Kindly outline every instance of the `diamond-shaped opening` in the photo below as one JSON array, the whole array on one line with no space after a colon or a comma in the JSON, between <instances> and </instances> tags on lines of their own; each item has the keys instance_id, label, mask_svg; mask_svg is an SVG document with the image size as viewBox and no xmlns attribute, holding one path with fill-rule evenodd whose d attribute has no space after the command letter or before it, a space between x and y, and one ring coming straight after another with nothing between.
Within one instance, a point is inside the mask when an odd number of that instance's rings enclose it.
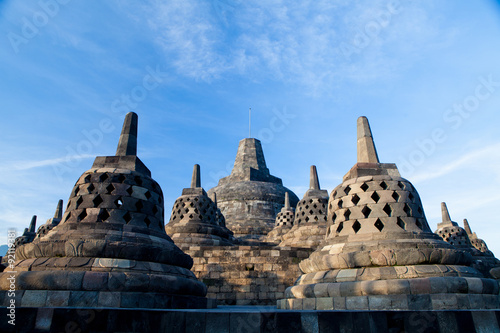
<instances>
[{"instance_id":1,"label":"diamond-shaped opening","mask_svg":"<svg viewBox=\"0 0 500 333\"><path fill-rule=\"evenodd\" d=\"M124 221L127 223L129 223L132 219L132 217L129 212L125 212L127 213L123 216Z\"/></svg>"},{"instance_id":2,"label":"diamond-shaped opening","mask_svg":"<svg viewBox=\"0 0 500 333\"><path fill-rule=\"evenodd\" d=\"M316 208L318 207L317 204L314 204L313 207Z\"/></svg>"},{"instance_id":3,"label":"diamond-shaped opening","mask_svg":"<svg viewBox=\"0 0 500 333\"><path fill-rule=\"evenodd\" d=\"M154 206L153 206L152 210L153 214L156 214L158 211L158 209L156 205ZM180 210L179 211L180 213Z\"/></svg>"},{"instance_id":4,"label":"diamond-shaped opening","mask_svg":"<svg viewBox=\"0 0 500 333\"><path fill-rule=\"evenodd\" d=\"M111 184L109 184L106 188L107 194L110 194L114 191L115 187Z\"/></svg>"},{"instance_id":5,"label":"diamond-shaped opening","mask_svg":"<svg viewBox=\"0 0 500 333\"><path fill-rule=\"evenodd\" d=\"M106 209L102 209L98 217L99 217L99 220L104 222L105 221L110 217L110 215Z\"/></svg>"},{"instance_id":6,"label":"diamond-shaped opening","mask_svg":"<svg viewBox=\"0 0 500 333\"><path fill-rule=\"evenodd\" d=\"M72 214L72 212L68 212L68 214L66 216L65 221L69 220Z\"/></svg>"},{"instance_id":7,"label":"diamond-shaped opening","mask_svg":"<svg viewBox=\"0 0 500 333\"><path fill-rule=\"evenodd\" d=\"M380 201L380 196L376 193L378 192L373 192L373 195L372 193L371 198L375 201L373 202L378 203L379 199Z\"/></svg>"},{"instance_id":8,"label":"diamond-shaped opening","mask_svg":"<svg viewBox=\"0 0 500 333\"><path fill-rule=\"evenodd\" d=\"M336 213L333 213L332 218L332 222L336 222L335 221L337 217Z\"/></svg>"},{"instance_id":9,"label":"diamond-shaped opening","mask_svg":"<svg viewBox=\"0 0 500 333\"><path fill-rule=\"evenodd\" d=\"M380 231L382 231L384 227L384 225L380 219L377 219L375 223L374 224L375 227Z\"/></svg>"},{"instance_id":10,"label":"diamond-shaped opening","mask_svg":"<svg viewBox=\"0 0 500 333\"><path fill-rule=\"evenodd\" d=\"M344 216L346 220L349 220L349 218L351 214L351 213L349 209L348 209L344 212Z\"/></svg>"},{"instance_id":11,"label":"diamond-shaped opening","mask_svg":"<svg viewBox=\"0 0 500 333\"><path fill-rule=\"evenodd\" d=\"M305 212L303 210L301 214L303 216L305 216Z\"/></svg>"},{"instance_id":12,"label":"diamond-shaped opening","mask_svg":"<svg viewBox=\"0 0 500 333\"><path fill-rule=\"evenodd\" d=\"M333 199L337 194L337 191L334 191L332 194Z\"/></svg>"},{"instance_id":13,"label":"diamond-shaped opening","mask_svg":"<svg viewBox=\"0 0 500 333\"><path fill-rule=\"evenodd\" d=\"M408 197L410 200L411 201L415 200L414 199L414 195L410 192L409 191Z\"/></svg>"},{"instance_id":14,"label":"diamond-shaped opening","mask_svg":"<svg viewBox=\"0 0 500 333\"><path fill-rule=\"evenodd\" d=\"M77 219L77 221L82 221L87 215L85 208L78 216Z\"/></svg>"},{"instance_id":15,"label":"diamond-shaped opening","mask_svg":"<svg viewBox=\"0 0 500 333\"><path fill-rule=\"evenodd\" d=\"M134 179L135 183L140 186L144 183L143 182L140 176L135 176Z\"/></svg>"},{"instance_id":16,"label":"diamond-shaped opening","mask_svg":"<svg viewBox=\"0 0 500 333\"><path fill-rule=\"evenodd\" d=\"M184 217L184 215L182 213L180 216L180 219L183 219Z\"/></svg>"},{"instance_id":17,"label":"diamond-shaped opening","mask_svg":"<svg viewBox=\"0 0 500 333\"><path fill-rule=\"evenodd\" d=\"M117 199L114 201L115 206L118 208L120 208L123 204L123 202L121 198Z\"/></svg>"},{"instance_id":18,"label":"diamond-shaped opening","mask_svg":"<svg viewBox=\"0 0 500 333\"><path fill-rule=\"evenodd\" d=\"M312 198L311 200L310 198L309 203L312 204L313 202Z\"/></svg>"},{"instance_id":19,"label":"diamond-shaped opening","mask_svg":"<svg viewBox=\"0 0 500 333\"><path fill-rule=\"evenodd\" d=\"M390 217L392 213L392 210L389 204L386 204L383 209L383 210L387 215L388 216Z\"/></svg>"},{"instance_id":20,"label":"diamond-shaped opening","mask_svg":"<svg viewBox=\"0 0 500 333\"><path fill-rule=\"evenodd\" d=\"M343 201L341 198L338 202L338 207L341 208L343 207Z\"/></svg>"},{"instance_id":21,"label":"diamond-shaped opening","mask_svg":"<svg viewBox=\"0 0 500 333\"><path fill-rule=\"evenodd\" d=\"M411 209L408 204L405 204L404 209L403 208L404 212L408 215L406 216L411 216L412 212Z\"/></svg>"},{"instance_id":22,"label":"diamond-shaped opening","mask_svg":"<svg viewBox=\"0 0 500 333\"><path fill-rule=\"evenodd\" d=\"M309 217L308 215L305 219L306 223L307 222L309 221Z\"/></svg>"},{"instance_id":23,"label":"diamond-shaped opening","mask_svg":"<svg viewBox=\"0 0 500 333\"><path fill-rule=\"evenodd\" d=\"M135 208L136 207L138 212L142 212L141 211L144 207L144 206L141 200L140 200L135 204Z\"/></svg>"},{"instance_id":24,"label":"diamond-shaped opening","mask_svg":"<svg viewBox=\"0 0 500 333\"><path fill-rule=\"evenodd\" d=\"M422 214L423 212L420 206L418 206L417 210L419 214Z\"/></svg>"},{"instance_id":25,"label":"diamond-shaped opening","mask_svg":"<svg viewBox=\"0 0 500 333\"><path fill-rule=\"evenodd\" d=\"M400 181L398 181L398 185L403 191L405 189L405 185Z\"/></svg>"},{"instance_id":26,"label":"diamond-shaped opening","mask_svg":"<svg viewBox=\"0 0 500 333\"><path fill-rule=\"evenodd\" d=\"M131 186L125 191L130 195L132 195L133 191L133 187Z\"/></svg>"},{"instance_id":27,"label":"diamond-shaped opening","mask_svg":"<svg viewBox=\"0 0 500 333\"><path fill-rule=\"evenodd\" d=\"M343 222L340 222L337 228L336 232L339 233L342 231L343 227Z\"/></svg>"},{"instance_id":28,"label":"diamond-shaped opening","mask_svg":"<svg viewBox=\"0 0 500 333\"><path fill-rule=\"evenodd\" d=\"M351 199L352 203L355 205L357 205L359 203L360 199L360 197L356 194L355 193Z\"/></svg>"},{"instance_id":29,"label":"diamond-shaped opening","mask_svg":"<svg viewBox=\"0 0 500 333\"><path fill-rule=\"evenodd\" d=\"M388 186L384 181L380 183L380 187L385 190L389 187Z\"/></svg>"},{"instance_id":30,"label":"diamond-shaped opening","mask_svg":"<svg viewBox=\"0 0 500 333\"><path fill-rule=\"evenodd\" d=\"M364 183L359 187L365 192L366 192L369 187L366 183Z\"/></svg>"},{"instance_id":31,"label":"diamond-shaped opening","mask_svg":"<svg viewBox=\"0 0 500 333\"><path fill-rule=\"evenodd\" d=\"M77 208L83 203L83 199L81 196L77 199L76 204L76 208Z\"/></svg>"},{"instance_id":32,"label":"diamond-shaped opening","mask_svg":"<svg viewBox=\"0 0 500 333\"><path fill-rule=\"evenodd\" d=\"M316 221L320 220L319 219L317 215L315 216L314 217L315 222Z\"/></svg>"},{"instance_id":33,"label":"diamond-shaped opening","mask_svg":"<svg viewBox=\"0 0 500 333\"><path fill-rule=\"evenodd\" d=\"M309 209L309 205L307 205L306 204L305 209Z\"/></svg>"},{"instance_id":34,"label":"diamond-shaped opening","mask_svg":"<svg viewBox=\"0 0 500 333\"><path fill-rule=\"evenodd\" d=\"M397 203L398 201L400 197L400 196L395 190L392 195L392 196L395 200Z\"/></svg>"},{"instance_id":35,"label":"diamond-shaped opening","mask_svg":"<svg viewBox=\"0 0 500 333\"><path fill-rule=\"evenodd\" d=\"M192 202L190 202L189 206L192 207L194 207L194 203Z\"/></svg>"},{"instance_id":36,"label":"diamond-shaped opening","mask_svg":"<svg viewBox=\"0 0 500 333\"><path fill-rule=\"evenodd\" d=\"M200 198L196 197L195 196L194 201L198 202L196 201L199 201L199 199Z\"/></svg>"},{"instance_id":37,"label":"diamond-shaped opening","mask_svg":"<svg viewBox=\"0 0 500 333\"><path fill-rule=\"evenodd\" d=\"M91 193L95 190L95 186L92 184L90 184L87 189L89 194Z\"/></svg>"},{"instance_id":38,"label":"diamond-shaped opening","mask_svg":"<svg viewBox=\"0 0 500 333\"><path fill-rule=\"evenodd\" d=\"M107 173L103 173L103 174L99 176L99 181L102 182L103 182L109 178L108 174Z\"/></svg>"},{"instance_id":39,"label":"diamond-shaped opening","mask_svg":"<svg viewBox=\"0 0 500 333\"><path fill-rule=\"evenodd\" d=\"M158 201L161 205L162 201L162 197L160 195L158 198Z\"/></svg>"},{"instance_id":40,"label":"diamond-shaped opening","mask_svg":"<svg viewBox=\"0 0 500 333\"><path fill-rule=\"evenodd\" d=\"M149 200L152 196L152 194L148 191L145 192L145 197Z\"/></svg>"},{"instance_id":41,"label":"diamond-shaped opening","mask_svg":"<svg viewBox=\"0 0 500 333\"><path fill-rule=\"evenodd\" d=\"M313 215L311 214L314 214L314 212L315 211L311 210L310 209L309 214Z\"/></svg>"},{"instance_id":42,"label":"diamond-shaped opening","mask_svg":"<svg viewBox=\"0 0 500 333\"><path fill-rule=\"evenodd\" d=\"M357 220L353 223L352 228L356 234L360 229L361 227L361 225Z\"/></svg>"},{"instance_id":43,"label":"diamond-shaped opening","mask_svg":"<svg viewBox=\"0 0 500 333\"><path fill-rule=\"evenodd\" d=\"M150 219L147 217L145 217L144 221L148 227L149 227L149 226L151 223Z\"/></svg>"},{"instance_id":44,"label":"diamond-shaped opening","mask_svg":"<svg viewBox=\"0 0 500 333\"><path fill-rule=\"evenodd\" d=\"M79 186L77 186L74 192L74 196L76 196L79 192L80 189Z\"/></svg>"},{"instance_id":45,"label":"diamond-shaped opening","mask_svg":"<svg viewBox=\"0 0 500 333\"><path fill-rule=\"evenodd\" d=\"M86 183L90 183L91 181L91 175L87 175L84 179L85 184Z\"/></svg>"},{"instance_id":46,"label":"diamond-shaped opening","mask_svg":"<svg viewBox=\"0 0 500 333\"><path fill-rule=\"evenodd\" d=\"M406 230L406 224L399 216L397 219L397 225L403 229L404 230Z\"/></svg>"},{"instance_id":47,"label":"diamond-shaped opening","mask_svg":"<svg viewBox=\"0 0 500 333\"><path fill-rule=\"evenodd\" d=\"M344 190L344 192L347 196L351 190L350 186L346 186Z\"/></svg>"},{"instance_id":48,"label":"diamond-shaped opening","mask_svg":"<svg viewBox=\"0 0 500 333\"><path fill-rule=\"evenodd\" d=\"M123 183L126 178L125 176L120 174L117 178L117 180L121 183Z\"/></svg>"},{"instance_id":49,"label":"diamond-shaped opening","mask_svg":"<svg viewBox=\"0 0 500 333\"><path fill-rule=\"evenodd\" d=\"M332 210L333 208L333 206L331 202L329 205L329 210Z\"/></svg>"},{"instance_id":50,"label":"diamond-shaped opening","mask_svg":"<svg viewBox=\"0 0 500 333\"><path fill-rule=\"evenodd\" d=\"M185 213L188 213L190 211L188 210L190 209L186 208L184 209Z\"/></svg>"},{"instance_id":51,"label":"diamond-shaped opening","mask_svg":"<svg viewBox=\"0 0 500 333\"><path fill-rule=\"evenodd\" d=\"M194 217L193 214L190 214L189 217L191 219Z\"/></svg>"},{"instance_id":52,"label":"diamond-shaped opening","mask_svg":"<svg viewBox=\"0 0 500 333\"><path fill-rule=\"evenodd\" d=\"M423 230L423 226L420 220L418 219L417 218L416 225L419 229Z\"/></svg>"},{"instance_id":53,"label":"diamond-shaped opening","mask_svg":"<svg viewBox=\"0 0 500 333\"><path fill-rule=\"evenodd\" d=\"M362 209L361 213L362 212L365 218L368 218L371 212L371 209L367 206L366 206Z\"/></svg>"},{"instance_id":54,"label":"diamond-shaped opening","mask_svg":"<svg viewBox=\"0 0 500 333\"><path fill-rule=\"evenodd\" d=\"M94 207L98 207L103 201L103 200L100 195L98 195L93 199Z\"/></svg>"}]
</instances>

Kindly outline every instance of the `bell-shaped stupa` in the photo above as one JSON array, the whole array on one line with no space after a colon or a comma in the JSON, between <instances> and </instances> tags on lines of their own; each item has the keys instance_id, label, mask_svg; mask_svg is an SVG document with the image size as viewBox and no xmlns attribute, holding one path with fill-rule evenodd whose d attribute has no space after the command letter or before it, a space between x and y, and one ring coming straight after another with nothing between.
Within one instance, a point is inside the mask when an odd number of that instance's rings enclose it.
<instances>
[{"instance_id":1,"label":"bell-shaped stupa","mask_svg":"<svg viewBox=\"0 0 500 333\"><path fill-rule=\"evenodd\" d=\"M208 190L209 194L216 192L218 201L218 206L225 217L227 227L234 232L234 236L243 242L256 243L264 241L267 234L273 229L276 216L284 205L285 192L289 192L292 206L296 206L298 199L294 193L282 185L281 179L271 175L265 161L260 140L252 138L247 138L240 141L233 169L230 175L219 180L218 186Z\"/></svg>"},{"instance_id":2,"label":"bell-shaped stupa","mask_svg":"<svg viewBox=\"0 0 500 333\"><path fill-rule=\"evenodd\" d=\"M115 156L101 156L96 158L92 167L79 178L71 192L66 211L60 223L45 234L38 237L32 242L20 246L16 251L16 261L14 269L6 269L3 274L15 274L17 295L20 301L15 306L30 307L62 306L75 307L165 308L203 308L214 303L205 297L207 289L190 270L193 263L191 257L181 251L164 232L164 221L163 194L161 188L151 177L150 171L136 155L138 116L134 113L127 113ZM5 277L0 277L1 297L7 297L4 291L9 289Z\"/></svg>"},{"instance_id":3,"label":"bell-shaped stupa","mask_svg":"<svg viewBox=\"0 0 500 333\"><path fill-rule=\"evenodd\" d=\"M14 244L16 248L21 245L32 242L35 238L36 236L36 232L35 232L37 216L35 215L34 215L31 220L29 227L30 228L25 228L25 229L22 235L16 238Z\"/></svg>"},{"instance_id":4,"label":"bell-shaped stupa","mask_svg":"<svg viewBox=\"0 0 500 333\"><path fill-rule=\"evenodd\" d=\"M63 214L63 199L59 200L53 217L47 220L47 222L39 227L36 233L36 238L42 237L55 227L61 222Z\"/></svg>"},{"instance_id":5,"label":"bell-shaped stupa","mask_svg":"<svg viewBox=\"0 0 500 333\"><path fill-rule=\"evenodd\" d=\"M446 203L442 201L441 206L442 218L442 222L438 223L437 230L434 232L437 234L447 242L454 246L454 247L464 249L472 253L472 251L477 251L472 245L468 235L464 228L460 227L457 222L452 221Z\"/></svg>"},{"instance_id":6,"label":"bell-shaped stupa","mask_svg":"<svg viewBox=\"0 0 500 333\"><path fill-rule=\"evenodd\" d=\"M487 244L484 240L479 238L476 233L471 230L469 223L467 219L463 219L464 224L464 228L468 236L473 247L485 254L493 257L494 255L488 248Z\"/></svg>"},{"instance_id":7,"label":"bell-shaped stupa","mask_svg":"<svg viewBox=\"0 0 500 333\"><path fill-rule=\"evenodd\" d=\"M275 222L275 226L269 233L266 238L266 242L278 244L282 242L284 235L288 233L291 229L294 223L295 213L295 209L290 206L290 201L288 191L285 194L285 206L281 210L281 212L277 214Z\"/></svg>"},{"instance_id":8,"label":"bell-shaped stupa","mask_svg":"<svg viewBox=\"0 0 500 333\"><path fill-rule=\"evenodd\" d=\"M287 234L283 236L283 241L279 246L288 246L306 248L316 249L325 238L327 226L328 191L320 189L319 180L316 166L312 165L310 171L310 185L309 189L305 194L302 200L297 204L293 228Z\"/></svg>"},{"instance_id":9,"label":"bell-shaped stupa","mask_svg":"<svg viewBox=\"0 0 500 333\"><path fill-rule=\"evenodd\" d=\"M284 309L389 310L414 310L492 308L498 308L498 285L495 280L486 278L474 268L468 266L472 260L471 255L444 241L429 228L418 193L409 181L401 177L395 164L383 164L379 162L368 121L365 117L359 117L358 122L358 163L344 176L343 183L335 188L330 195L328 211L328 228L325 241L309 258L302 261L299 265L303 273L294 285L286 290L285 299L278 301L278 307Z\"/></svg>"},{"instance_id":10,"label":"bell-shaped stupa","mask_svg":"<svg viewBox=\"0 0 500 333\"><path fill-rule=\"evenodd\" d=\"M191 188L184 188L180 197L175 201L169 223L165 227L167 234L171 236L175 244L182 248L193 246L227 246L232 245L230 238L230 234L218 224L217 215L217 205L208 197L206 192L201 186L200 166L197 163L194 167L191 184Z\"/></svg>"}]
</instances>

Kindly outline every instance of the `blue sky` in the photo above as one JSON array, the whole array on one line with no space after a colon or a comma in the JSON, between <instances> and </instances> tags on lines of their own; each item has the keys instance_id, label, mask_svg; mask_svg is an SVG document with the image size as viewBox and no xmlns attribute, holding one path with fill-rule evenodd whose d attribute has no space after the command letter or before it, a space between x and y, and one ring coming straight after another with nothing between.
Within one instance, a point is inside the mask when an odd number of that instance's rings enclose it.
<instances>
[{"instance_id":1,"label":"blue sky","mask_svg":"<svg viewBox=\"0 0 500 333\"><path fill-rule=\"evenodd\" d=\"M183 188L189 186L193 163L202 166L202 184L207 190L231 170L239 140L248 136L248 109L252 107L252 136L261 139L270 171L301 198L308 186L309 166L316 163L322 187L331 191L356 161L356 118L363 115L369 118L381 162L397 162L403 177L413 182L421 196L432 230L440 220L440 201L447 201L453 221L468 218L471 226L499 256L500 148L498 124L500 120L500 8L498 1L279 1L251 2L239 0L190 1L66 1L5 1L0 1L0 107L2 118L0 125L0 244L5 243L10 226L21 232L36 213L39 225L53 215L58 198L66 201L77 178L92 165L95 155L114 155L125 111L139 113L139 155L164 190L167 213Z\"/></svg>"}]
</instances>

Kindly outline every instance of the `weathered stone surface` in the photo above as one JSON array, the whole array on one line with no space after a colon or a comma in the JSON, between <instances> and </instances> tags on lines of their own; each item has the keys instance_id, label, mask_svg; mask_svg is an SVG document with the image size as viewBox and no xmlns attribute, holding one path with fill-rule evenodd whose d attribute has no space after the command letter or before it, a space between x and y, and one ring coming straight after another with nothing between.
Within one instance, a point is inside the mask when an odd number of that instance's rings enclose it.
<instances>
[{"instance_id":1,"label":"weathered stone surface","mask_svg":"<svg viewBox=\"0 0 500 333\"><path fill-rule=\"evenodd\" d=\"M159 305L174 307L206 307L209 302L204 298L208 288L189 271L193 263L192 259L178 248L164 231L164 219L163 196L161 188L151 177L150 172L136 155L137 115L130 113L126 117L116 156L97 157L91 169L83 174L76 183L69 198L66 213L62 213L62 201L60 201L54 218L48 221L43 232L39 231L34 241L19 246L16 251L16 263L14 268L5 270L0 277L0 288L8 291L8 286L3 283L3 274L12 274L16 276L17 288L24 291L20 306L42 307L52 305L75 307L100 307L104 306L121 307L155 307ZM61 297L66 297L67 303Z\"/></svg>"}]
</instances>

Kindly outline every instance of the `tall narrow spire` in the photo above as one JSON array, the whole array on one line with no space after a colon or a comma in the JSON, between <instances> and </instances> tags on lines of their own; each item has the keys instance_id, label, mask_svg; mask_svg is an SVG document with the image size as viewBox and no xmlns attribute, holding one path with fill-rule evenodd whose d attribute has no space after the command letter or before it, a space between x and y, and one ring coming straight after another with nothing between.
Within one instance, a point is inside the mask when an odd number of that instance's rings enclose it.
<instances>
[{"instance_id":1,"label":"tall narrow spire","mask_svg":"<svg viewBox=\"0 0 500 333\"><path fill-rule=\"evenodd\" d=\"M195 164L193 170L192 178L191 183L191 188L200 188L201 186L200 167L200 165L199 164Z\"/></svg>"},{"instance_id":2,"label":"tall narrow spire","mask_svg":"<svg viewBox=\"0 0 500 333\"><path fill-rule=\"evenodd\" d=\"M216 192L212 192L209 197L210 197L210 198L214 203L217 207L217 197Z\"/></svg>"},{"instance_id":3,"label":"tall narrow spire","mask_svg":"<svg viewBox=\"0 0 500 333\"><path fill-rule=\"evenodd\" d=\"M133 112L129 112L126 116L124 122L118 145L116 153L116 156L137 155L137 138L138 118L137 114Z\"/></svg>"},{"instance_id":4,"label":"tall narrow spire","mask_svg":"<svg viewBox=\"0 0 500 333\"><path fill-rule=\"evenodd\" d=\"M469 237L473 235L472 231L471 230L470 226L467 219L465 219L463 220L464 224L464 228L466 232Z\"/></svg>"},{"instance_id":5,"label":"tall narrow spire","mask_svg":"<svg viewBox=\"0 0 500 333\"><path fill-rule=\"evenodd\" d=\"M445 202L442 202L441 204L442 218L442 222L451 222L451 220L447 206Z\"/></svg>"},{"instance_id":6,"label":"tall narrow spire","mask_svg":"<svg viewBox=\"0 0 500 333\"><path fill-rule=\"evenodd\" d=\"M310 169L310 189L316 190L320 190L319 178L318 177L317 169L315 165L312 165Z\"/></svg>"},{"instance_id":7,"label":"tall narrow spire","mask_svg":"<svg viewBox=\"0 0 500 333\"><path fill-rule=\"evenodd\" d=\"M59 200L57 206L55 213L54 218L57 219L61 220L62 219L63 211L63 200Z\"/></svg>"},{"instance_id":8,"label":"tall narrow spire","mask_svg":"<svg viewBox=\"0 0 500 333\"><path fill-rule=\"evenodd\" d=\"M379 159L374 143L369 123L366 117L363 116L358 118L357 125L357 163L379 163Z\"/></svg>"},{"instance_id":9,"label":"tall narrow spire","mask_svg":"<svg viewBox=\"0 0 500 333\"><path fill-rule=\"evenodd\" d=\"M37 216L35 215L33 215L33 216L30 223L29 228L29 232L35 232Z\"/></svg>"},{"instance_id":10,"label":"tall narrow spire","mask_svg":"<svg viewBox=\"0 0 500 333\"><path fill-rule=\"evenodd\" d=\"M284 208L287 209L291 208L290 207L290 204L289 193L287 192L285 192L285 204Z\"/></svg>"}]
</instances>

